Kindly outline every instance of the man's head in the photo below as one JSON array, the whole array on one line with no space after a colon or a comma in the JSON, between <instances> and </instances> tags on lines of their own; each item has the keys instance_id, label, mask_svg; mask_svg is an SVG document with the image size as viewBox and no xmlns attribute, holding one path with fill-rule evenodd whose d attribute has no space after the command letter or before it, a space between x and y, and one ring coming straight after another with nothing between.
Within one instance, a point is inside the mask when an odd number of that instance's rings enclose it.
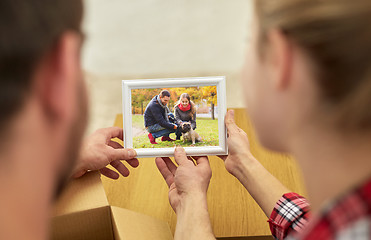
<instances>
[{"instance_id":1,"label":"man's head","mask_svg":"<svg viewBox=\"0 0 371 240\"><path fill-rule=\"evenodd\" d=\"M83 9L81 0L1 0L0 5L0 110L0 139L8 138L24 125L28 125L23 137L29 134L33 134L34 141L28 143L35 148L45 149L38 152L48 154L51 158L44 164L35 159L29 159L42 167L50 165L55 171L55 185L60 186L66 177L77 155L86 120L86 97L80 64L80 52L82 40L81 25ZM50 142L45 146L36 146L46 141ZM5 163L1 161L0 164L14 164L11 162Z\"/></svg>"},{"instance_id":2,"label":"man's head","mask_svg":"<svg viewBox=\"0 0 371 240\"><path fill-rule=\"evenodd\" d=\"M164 106L165 106L169 103L170 97L170 92L167 90L162 90L159 95L161 101Z\"/></svg>"}]
</instances>

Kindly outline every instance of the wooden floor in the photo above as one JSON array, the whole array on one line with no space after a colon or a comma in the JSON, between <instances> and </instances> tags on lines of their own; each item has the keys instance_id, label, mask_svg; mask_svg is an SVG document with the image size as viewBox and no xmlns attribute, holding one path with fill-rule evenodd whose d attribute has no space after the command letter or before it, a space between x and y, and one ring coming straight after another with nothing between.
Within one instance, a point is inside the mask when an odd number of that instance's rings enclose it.
<instances>
[{"instance_id":1,"label":"wooden floor","mask_svg":"<svg viewBox=\"0 0 371 240\"><path fill-rule=\"evenodd\" d=\"M210 160L213 173L208 193L208 202L210 217L216 237L257 236L266 235L270 235L267 219L253 199L240 183L225 170L223 161L216 157L212 156ZM170 227L174 232L176 223L176 216L170 206L168 200L168 189L166 184L162 178L155 165L154 159L140 159L140 166L136 169L131 169L131 175L127 178L121 178L116 181L102 177L103 184L110 204L116 206L125 208L152 216L165 221L169 223ZM244 130L248 133L251 145L251 150L255 157L276 177L291 190L303 195L306 195L301 174L295 161L288 156L271 152L264 149L257 143L249 120L244 109L235 109L235 113L236 123ZM122 128L122 116L120 113L116 118L114 125Z\"/></svg>"}]
</instances>

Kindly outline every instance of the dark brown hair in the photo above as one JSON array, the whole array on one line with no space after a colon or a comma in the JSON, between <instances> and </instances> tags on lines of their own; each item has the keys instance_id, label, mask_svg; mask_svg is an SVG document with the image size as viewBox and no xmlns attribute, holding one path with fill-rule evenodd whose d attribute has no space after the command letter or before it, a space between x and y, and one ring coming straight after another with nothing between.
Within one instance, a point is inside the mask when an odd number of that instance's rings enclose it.
<instances>
[{"instance_id":1,"label":"dark brown hair","mask_svg":"<svg viewBox=\"0 0 371 240\"><path fill-rule=\"evenodd\" d=\"M304 49L314 64L314 77L318 80L318 84L322 98L322 109L329 113L339 126L346 129L371 130L371 28L369 24L371 20L371 0L328 0L324 1L308 0L255 0L259 29L259 48L261 55L267 40L266 33L271 29L279 29L291 40Z\"/></svg>"},{"instance_id":2,"label":"dark brown hair","mask_svg":"<svg viewBox=\"0 0 371 240\"><path fill-rule=\"evenodd\" d=\"M159 95L160 95L161 99L162 98L165 96L170 97L170 92L167 90L162 90Z\"/></svg>"},{"instance_id":3,"label":"dark brown hair","mask_svg":"<svg viewBox=\"0 0 371 240\"><path fill-rule=\"evenodd\" d=\"M69 30L79 32L81 32L81 24L83 12L82 0L1 0L0 3L0 100L0 132L3 128L5 123L21 108L30 88L33 73L36 66L47 52L51 50L53 46L64 32Z\"/></svg>"}]
</instances>

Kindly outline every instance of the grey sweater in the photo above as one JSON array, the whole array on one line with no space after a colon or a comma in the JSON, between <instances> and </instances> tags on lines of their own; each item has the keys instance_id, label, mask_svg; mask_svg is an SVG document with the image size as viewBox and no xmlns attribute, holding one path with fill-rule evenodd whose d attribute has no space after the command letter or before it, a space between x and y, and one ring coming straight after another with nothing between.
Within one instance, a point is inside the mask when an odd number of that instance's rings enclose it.
<instances>
[{"instance_id":1,"label":"grey sweater","mask_svg":"<svg viewBox=\"0 0 371 240\"><path fill-rule=\"evenodd\" d=\"M192 109L188 110L189 111L184 111L180 110L179 106L177 105L175 108L174 113L175 111L175 118L177 123L180 124L182 122L190 122L191 124L193 129L197 128L196 127L196 113L193 114L193 118L191 113L192 111Z\"/></svg>"}]
</instances>

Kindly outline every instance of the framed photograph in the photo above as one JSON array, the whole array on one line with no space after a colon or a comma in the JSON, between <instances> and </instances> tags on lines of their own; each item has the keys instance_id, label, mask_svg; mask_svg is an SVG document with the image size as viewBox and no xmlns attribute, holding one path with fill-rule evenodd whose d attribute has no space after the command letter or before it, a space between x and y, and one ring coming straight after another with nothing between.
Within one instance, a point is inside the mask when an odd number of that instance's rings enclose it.
<instances>
[{"instance_id":1,"label":"framed photograph","mask_svg":"<svg viewBox=\"0 0 371 240\"><path fill-rule=\"evenodd\" d=\"M224 117L226 113L226 84L224 75L215 77L182 78L162 79L122 80L122 89L123 97L122 101L123 109L124 148L135 148L139 158L154 157L169 157L174 155L174 146L179 145L183 146L188 156L221 155L226 155L228 151L226 141L226 129L224 121Z\"/></svg>"}]
</instances>

